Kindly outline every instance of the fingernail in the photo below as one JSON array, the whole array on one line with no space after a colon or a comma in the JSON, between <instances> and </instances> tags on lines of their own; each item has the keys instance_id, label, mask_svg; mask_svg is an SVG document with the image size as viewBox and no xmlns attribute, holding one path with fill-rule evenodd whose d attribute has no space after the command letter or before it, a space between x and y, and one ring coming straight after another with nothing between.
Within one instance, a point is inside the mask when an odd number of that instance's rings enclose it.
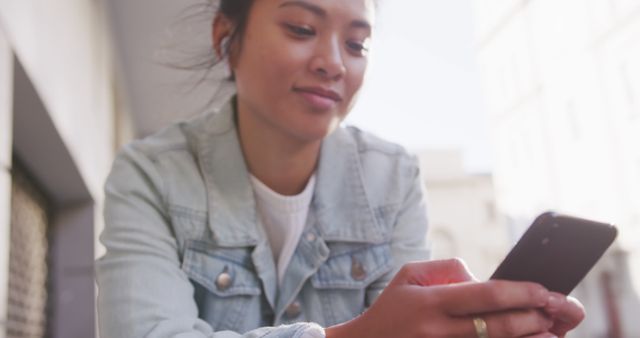
<instances>
[{"instance_id":1,"label":"fingernail","mask_svg":"<svg viewBox=\"0 0 640 338\"><path fill-rule=\"evenodd\" d=\"M547 304L551 311L552 310L557 310L561 306L561 302L562 302L560 298L554 295L551 295L548 297Z\"/></svg>"},{"instance_id":2,"label":"fingernail","mask_svg":"<svg viewBox=\"0 0 640 338\"><path fill-rule=\"evenodd\" d=\"M540 289L537 294L537 299L538 299L541 306L543 306L547 304L549 296L548 293L548 291L544 289Z\"/></svg>"}]
</instances>

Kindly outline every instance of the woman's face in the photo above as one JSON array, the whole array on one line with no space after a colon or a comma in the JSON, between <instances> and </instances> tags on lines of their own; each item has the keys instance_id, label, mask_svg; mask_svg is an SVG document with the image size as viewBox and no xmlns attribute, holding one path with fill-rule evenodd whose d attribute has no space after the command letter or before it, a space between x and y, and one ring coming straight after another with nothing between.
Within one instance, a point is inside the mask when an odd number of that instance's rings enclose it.
<instances>
[{"instance_id":1,"label":"woman's face","mask_svg":"<svg viewBox=\"0 0 640 338\"><path fill-rule=\"evenodd\" d=\"M231 61L237 85L239 106L242 114L247 114L262 127L271 129L302 142L318 141L334 130L350 110L361 87L368 60L367 52L374 16L374 0L255 0L250 12L245 33L242 38L240 51Z\"/></svg>"}]
</instances>

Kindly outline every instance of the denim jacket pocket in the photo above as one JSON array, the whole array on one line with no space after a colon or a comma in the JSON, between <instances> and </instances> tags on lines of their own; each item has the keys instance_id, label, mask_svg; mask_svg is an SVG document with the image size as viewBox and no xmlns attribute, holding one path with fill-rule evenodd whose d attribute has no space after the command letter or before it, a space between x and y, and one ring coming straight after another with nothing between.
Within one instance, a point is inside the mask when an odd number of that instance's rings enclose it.
<instances>
[{"instance_id":1,"label":"denim jacket pocket","mask_svg":"<svg viewBox=\"0 0 640 338\"><path fill-rule=\"evenodd\" d=\"M317 289L361 289L366 287L392 268L392 262L390 245L387 243L375 245L365 245L354 248L350 244L351 250L331 250L337 252L329 257L325 263L321 266L311 280L313 286Z\"/></svg>"},{"instance_id":2,"label":"denim jacket pocket","mask_svg":"<svg viewBox=\"0 0 640 338\"><path fill-rule=\"evenodd\" d=\"M205 242L197 241L190 241L185 248L182 269L195 284L195 299L199 309L200 317L210 323L216 331L223 330L242 331L252 319L258 320L260 314L257 310L254 315L251 309L259 309L261 291L260 282L253 268L250 257L250 251L246 248L217 248Z\"/></svg>"},{"instance_id":3,"label":"denim jacket pocket","mask_svg":"<svg viewBox=\"0 0 640 338\"><path fill-rule=\"evenodd\" d=\"M333 253L311 278L311 284L318 292L323 308L324 315L329 325L341 323L351 319L363 312L365 308L367 287L393 268L393 261L389 243L379 244L365 244L354 247L354 244L334 243L329 245Z\"/></svg>"}]
</instances>

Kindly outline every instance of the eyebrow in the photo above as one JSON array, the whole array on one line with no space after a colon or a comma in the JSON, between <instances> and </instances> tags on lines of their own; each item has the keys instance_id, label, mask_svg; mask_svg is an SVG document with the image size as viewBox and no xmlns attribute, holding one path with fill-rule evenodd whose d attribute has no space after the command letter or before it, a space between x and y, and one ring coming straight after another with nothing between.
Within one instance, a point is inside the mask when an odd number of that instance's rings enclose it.
<instances>
[{"instance_id":1,"label":"eyebrow","mask_svg":"<svg viewBox=\"0 0 640 338\"><path fill-rule=\"evenodd\" d=\"M289 1L286 1L279 6L279 8L283 8L287 7L294 6L300 7L311 12L317 16L324 18L328 17L327 16L327 12L322 8L314 4L310 3L306 1L298 0L293 0ZM372 29L371 25L367 21L363 20L355 20L351 22L350 27L355 28L360 28L365 29L371 31Z\"/></svg>"}]
</instances>

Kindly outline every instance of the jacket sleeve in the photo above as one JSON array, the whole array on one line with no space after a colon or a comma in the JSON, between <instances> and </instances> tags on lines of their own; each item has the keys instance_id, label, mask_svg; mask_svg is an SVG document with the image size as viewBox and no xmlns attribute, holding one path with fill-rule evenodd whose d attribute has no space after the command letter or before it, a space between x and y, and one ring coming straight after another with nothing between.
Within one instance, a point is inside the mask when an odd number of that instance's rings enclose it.
<instances>
[{"instance_id":1,"label":"jacket sleeve","mask_svg":"<svg viewBox=\"0 0 640 338\"><path fill-rule=\"evenodd\" d=\"M414 261L422 261L430 259L430 252L427 243L427 231L428 227L426 197L423 180L420 171L417 159L412 157L408 175L411 179L394 224L391 239L391 252L393 260L393 269L387 273L370 285L367 291L367 298L366 302L367 306L371 305L404 264Z\"/></svg>"},{"instance_id":2,"label":"jacket sleeve","mask_svg":"<svg viewBox=\"0 0 640 338\"><path fill-rule=\"evenodd\" d=\"M96 275L98 286L98 312L100 336L104 338L120 337L133 338L141 337L166 338L170 337L191 338L233 338L268 337L272 338L297 337L324 337L324 331L315 324L302 323L286 326L261 328L242 334L231 332L214 332L209 324L198 318L198 310L194 298L194 288L181 268L177 242L173 233L163 196L163 183L154 163L141 152L129 145L117 156L105 187L105 227L100 239L106 248L106 254L96 262Z\"/></svg>"}]
</instances>

